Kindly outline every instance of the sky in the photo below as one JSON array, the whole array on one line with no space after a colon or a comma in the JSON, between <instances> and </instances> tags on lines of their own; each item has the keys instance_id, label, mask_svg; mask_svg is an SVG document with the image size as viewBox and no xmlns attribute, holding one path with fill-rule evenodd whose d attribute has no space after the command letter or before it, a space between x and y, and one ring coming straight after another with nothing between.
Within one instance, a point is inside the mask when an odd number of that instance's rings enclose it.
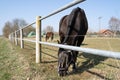
<instances>
[{"instance_id":1,"label":"sky","mask_svg":"<svg viewBox=\"0 0 120 80\"><path fill-rule=\"evenodd\" d=\"M120 0L87 0L74 6L55 15L48 18L44 20L42 20L42 29L46 28L48 26L53 26L54 30L54 31L58 31L59 26L59 22L61 18L65 15L70 14L70 13L74 8L79 7L83 9L85 11L88 22L89 27L89 31L95 31L95 32L100 30L101 29L107 29L109 28L109 24L108 23L111 17L115 17L119 19L120 19ZM13 20L17 18L18 19L24 19L27 23L31 24L29 23L35 22L36 16L40 16L42 17L46 16L50 13L63 6L73 1L74 0L0 0L0 35L2 35L2 31L5 24L8 21L12 22ZM101 19L98 18L101 17ZM35 26L34 24L33 26Z\"/></svg>"}]
</instances>

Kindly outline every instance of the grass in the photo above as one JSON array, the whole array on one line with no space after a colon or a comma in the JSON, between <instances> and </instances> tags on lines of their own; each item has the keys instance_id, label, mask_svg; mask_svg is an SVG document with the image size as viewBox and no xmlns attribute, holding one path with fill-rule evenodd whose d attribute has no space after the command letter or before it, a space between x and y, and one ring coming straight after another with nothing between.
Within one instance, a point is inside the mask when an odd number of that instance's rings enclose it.
<instances>
[{"instance_id":1,"label":"grass","mask_svg":"<svg viewBox=\"0 0 120 80\"><path fill-rule=\"evenodd\" d=\"M63 77L59 77L57 71L57 52L58 48L44 45L42 45L42 63L38 64L35 63L35 44L33 43L25 42L25 48L21 50L19 46L12 45L8 40L4 38L0 38L0 80L94 80L119 80L120 78L120 61L115 59L98 56L93 55L89 54L86 54L82 52L81 51L78 57L77 63L78 69L77 67L77 72L72 72L70 66L70 72L68 76ZM105 39L99 38L90 39L92 38L86 38L83 43L84 45L80 46L82 47L86 47L99 49L115 51L119 51L120 53L120 47L119 42L120 44L120 39L114 39L108 38L110 39L104 38ZM56 39L54 41L56 44Z\"/></svg>"}]
</instances>

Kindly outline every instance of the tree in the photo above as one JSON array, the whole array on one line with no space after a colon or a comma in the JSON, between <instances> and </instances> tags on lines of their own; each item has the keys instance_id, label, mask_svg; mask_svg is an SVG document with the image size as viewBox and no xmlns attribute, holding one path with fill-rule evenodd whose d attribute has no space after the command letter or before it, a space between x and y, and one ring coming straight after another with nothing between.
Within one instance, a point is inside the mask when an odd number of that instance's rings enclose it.
<instances>
[{"instance_id":1,"label":"tree","mask_svg":"<svg viewBox=\"0 0 120 80\"><path fill-rule=\"evenodd\" d=\"M15 31L27 25L27 22L25 20L21 19L14 19L13 21L13 25L12 29L13 27L12 31Z\"/></svg>"},{"instance_id":2,"label":"tree","mask_svg":"<svg viewBox=\"0 0 120 80\"><path fill-rule=\"evenodd\" d=\"M52 26L48 26L42 31L46 33L49 32L54 32L54 30Z\"/></svg>"},{"instance_id":3,"label":"tree","mask_svg":"<svg viewBox=\"0 0 120 80\"><path fill-rule=\"evenodd\" d=\"M12 26L12 23L8 21L8 22L5 23L3 30L3 37L4 35L7 39L9 35L12 31L12 27L11 29Z\"/></svg>"},{"instance_id":4,"label":"tree","mask_svg":"<svg viewBox=\"0 0 120 80\"><path fill-rule=\"evenodd\" d=\"M111 18L109 21L109 27L115 34L120 31L120 20L118 18L112 17Z\"/></svg>"},{"instance_id":5,"label":"tree","mask_svg":"<svg viewBox=\"0 0 120 80\"><path fill-rule=\"evenodd\" d=\"M35 28L31 26L29 27L28 27L24 29L23 28L23 32L24 36L26 36L32 31L36 32L35 31Z\"/></svg>"},{"instance_id":6,"label":"tree","mask_svg":"<svg viewBox=\"0 0 120 80\"><path fill-rule=\"evenodd\" d=\"M8 38L8 35L13 32L15 32L15 31L20 29L21 28L22 28L27 25L27 22L26 21L22 19L17 19L17 18L13 20L11 24L9 21L5 23L5 25L3 29L3 35ZM24 29L23 28L23 32L24 36L27 36L29 32L34 31L36 30L31 26L29 27L28 27ZM18 32L17 34L19 37L20 33L20 32Z\"/></svg>"}]
</instances>

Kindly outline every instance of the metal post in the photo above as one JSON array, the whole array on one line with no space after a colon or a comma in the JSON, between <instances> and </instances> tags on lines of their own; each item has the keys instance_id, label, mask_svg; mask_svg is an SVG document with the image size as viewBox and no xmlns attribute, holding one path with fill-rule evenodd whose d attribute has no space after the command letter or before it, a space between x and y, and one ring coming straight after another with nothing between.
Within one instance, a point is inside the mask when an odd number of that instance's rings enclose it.
<instances>
[{"instance_id":1,"label":"metal post","mask_svg":"<svg viewBox=\"0 0 120 80\"><path fill-rule=\"evenodd\" d=\"M41 41L41 23L40 16L37 16L36 19L36 63L40 63L41 61L41 44L39 44L39 41Z\"/></svg>"},{"instance_id":2,"label":"metal post","mask_svg":"<svg viewBox=\"0 0 120 80\"><path fill-rule=\"evenodd\" d=\"M20 29L20 40L21 48L24 48L23 36L23 29Z\"/></svg>"}]
</instances>

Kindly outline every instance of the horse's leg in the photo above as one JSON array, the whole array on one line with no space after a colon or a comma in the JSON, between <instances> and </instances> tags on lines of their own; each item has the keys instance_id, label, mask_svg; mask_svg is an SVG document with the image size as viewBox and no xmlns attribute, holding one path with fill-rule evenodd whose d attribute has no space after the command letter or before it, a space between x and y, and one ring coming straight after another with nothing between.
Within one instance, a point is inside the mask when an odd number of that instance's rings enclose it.
<instances>
[{"instance_id":1,"label":"horse's leg","mask_svg":"<svg viewBox=\"0 0 120 80\"><path fill-rule=\"evenodd\" d=\"M73 66L72 67L73 71L76 71L76 63L77 59L78 51L73 51L72 54L73 52L72 56L73 54L72 59L73 57L73 63L72 64Z\"/></svg>"},{"instance_id":2,"label":"horse's leg","mask_svg":"<svg viewBox=\"0 0 120 80\"><path fill-rule=\"evenodd\" d=\"M62 43L63 42L65 37L64 36L60 36L60 42Z\"/></svg>"},{"instance_id":3,"label":"horse's leg","mask_svg":"<svg viewBox=\"0 0 120 80\"><path fill-rule=\"evenodd\" d=\"M47 37L46 35L45 40L47 43Z\"/></svg>"},{"instance_id":4,"label":"horse's leg","mask_svg":"<svg viewBox=\"0 0 120 80\"><path fill-rule=\"evenodd\" d=\"M49 42L49 37L51 36L48 36L47 39Z\"/></svg>"},{"instance_id":5,"label":"horse's leg","mask_svg":"<svg viewBox=\"0 0 120 80\"><path fill-rule=\"evenodd\" d=\"M51 42L53 40L54 36L54 34L52 34L51 37Z\"/></svg>"},{"instance_id":6,"label":"horse's leg","mask_svg":"<svg viewBox=\"0 0 120 80\"><path fill-rule=\"evenodd\" d=\"M77 60L77 56L79 52L77 51L73 51L73 62L74 60L73 64L73 68L72 66L73 71L76 71L76 64L75 64ZM82 43L84 39L84 37L82 37L78 38L78 40L76 42L76 46L80 46ZM77 39L77 38L76 37L76 39Z\"/></svg>"},{"instance_id":7,"label":"horse's leg","mask_svg":"<svg viewBox=\"0 0 120 80\"><path fill-rule=\"evenodd\" d=\"M72 67L73 71L76 71L76 63L77 59L78 51L72 51L72 64L73 66ZM75 46L76 46L78 37L76 35L72 42L72 45Z\"/></svg>"},{"instance_id":8,"label":"horse's leg","mask_svg":"<svg viewBox=\"0 0 120 80\"><path fill-rule=\"evenodd\" d=\"M53 40L53 36L51 36L51 42Z\"/></svg>"},{"instance_id":9,"label":"horse's leg","mask_svg":"<svg viewBox=\"0 0 120 80\"><path fill-rule=\"evenodd\" d=\"M47 41L49 38L50 37L46 36L46 43Z\"/></svg>"},{"instance_id":10,"label":"horse's leg","mask_svg":"<svg viewBox=\"0 0 120 80\"><path fill-rule=\"evenodd\" d=\"M80 36L82 37L79 37L77 42L77 46L81 46L82 43L84 39L84 36Z\"/></svg>"},{"instance_id":11,"label":"horse's leg","mask_svg":"<svg viewBox=\"0 0 120 80\"><path fill-rule=\"evenodd\" d=\"M80 46L82 43L84 39L84 37L75 37L73 40L72 45L75 46ZM72 66L73 71L76 71L76 66L77 56L79 52L77 51L72 51L73 64L72 62L73 66L73 68Z\"/></svg>"}]
</instances>

